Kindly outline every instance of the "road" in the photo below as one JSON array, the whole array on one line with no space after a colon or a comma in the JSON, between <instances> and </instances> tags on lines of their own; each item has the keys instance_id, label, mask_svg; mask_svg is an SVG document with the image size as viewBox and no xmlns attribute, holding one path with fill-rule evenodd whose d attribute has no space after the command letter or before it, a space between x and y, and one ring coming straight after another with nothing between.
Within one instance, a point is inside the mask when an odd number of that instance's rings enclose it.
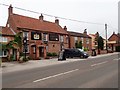
<instances>
[{"instance_id":1,"label":"road","mask_svg":"<svg viewBox=\"0 0 120 90\"><path fill-rule=\"evenodd\" d=\"M96 58L88 58L87 60L79 61L79 60L74 62L59 64L61 65L56 65L44 67L21 71L8 73L3 73L3 78L2 82L3 84L3 88L118 88L118 56L117 54L115 55L107 56Z\"/></svg>"}]
</instances>

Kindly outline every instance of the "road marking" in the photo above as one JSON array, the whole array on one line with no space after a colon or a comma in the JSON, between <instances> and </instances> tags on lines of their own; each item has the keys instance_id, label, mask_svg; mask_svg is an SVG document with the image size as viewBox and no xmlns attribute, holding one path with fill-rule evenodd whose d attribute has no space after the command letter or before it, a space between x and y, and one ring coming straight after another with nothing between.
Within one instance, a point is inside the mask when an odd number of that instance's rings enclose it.
<instances>
[{"instance_id":1,"label":"road marking","mask_svg":"<svg viewBox=\"0 0 120 90\"><path fill-rule=\"evenodd\" d=\"M120 60L120 58L116 58L118 59L112 59L117 61Z\"/></svg>"},{"instance_id":2,"label":"road marking","mask_svg":"<svg viewBox=\"0 0 120 90\"><path fill-rule=\"evenodd\" d=\"M109 61L105 61L103 62L91 65L92 67L98 65L103 64L108 62Z\"/></svg>"},{"instance_id":3,"label":"road marking","mask_svg":"<svg viewBox=\"0 0 120 90\"><path fill-rule=\"evenodd\" d=\"M69 71L63 73L55 74L57 75L50 76L40 79L34 81L32 82L37 82L46 80L52 78L63 75L74 72L79 70L80 69L77 69Z\"/></svg>"}]
</instances>

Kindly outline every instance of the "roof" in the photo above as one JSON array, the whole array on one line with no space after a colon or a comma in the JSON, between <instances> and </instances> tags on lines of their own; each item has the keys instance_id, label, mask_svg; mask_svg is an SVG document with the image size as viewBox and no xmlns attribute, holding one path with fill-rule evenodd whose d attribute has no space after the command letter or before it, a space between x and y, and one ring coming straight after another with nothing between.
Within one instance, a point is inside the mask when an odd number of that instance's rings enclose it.
<instances>
[{"instance_id":1,"label":"roof","mask_svg":"<svg viewBox=\"0 0 120 90\"><path fill-rule=\"evenodd\" d=\"M29 29L41 31L46 32L51 32L63 34L68 34L67 31L66 31L59 25L55 23L43 20L40 20L38 19L25 16L16 14L12 14L11 16L13 20L14 24L15 22L16 27L20 28Z\"/></svg>"},{"instance_id":2,"label":"roof","mask_svg":"<svg viewBox=\"0 0 120 90\"><path fill-rule=\"evenodd\" d=\"M116 34L114 33L109 37L108 41L114 34L120 41L120 33Z\"/></svg>"},{"instance_id":3,"label":"roof","mask_svg":"<svg viewBox=\"0 0 120 90\"><path fill-rule=\"evenodd\" d=\"M2 35L14 35L14 34L10 28L6 27L2 27L2 30L0 30L2 33Z\"/></svg>"},{"instance_id":4,"label":"roof","mask_svg":"<svg viewBox=\"0 0 120 90\"><path fill-rule=\"evenodd\" d=\"M97 36L94 34L88 34L95 37Z\"/></svg>"},{"instance_id":5,"label":"roof","mask_svg":"<svg viewBox=\"0 0 120 90\"><path fill-rule=\"evenodd\" d=\"M86 34L76 32L68 31L68 33L72 36L82 37L87 38L92 38L88 35L84 35Z\"/></svg>"}]
</instances>

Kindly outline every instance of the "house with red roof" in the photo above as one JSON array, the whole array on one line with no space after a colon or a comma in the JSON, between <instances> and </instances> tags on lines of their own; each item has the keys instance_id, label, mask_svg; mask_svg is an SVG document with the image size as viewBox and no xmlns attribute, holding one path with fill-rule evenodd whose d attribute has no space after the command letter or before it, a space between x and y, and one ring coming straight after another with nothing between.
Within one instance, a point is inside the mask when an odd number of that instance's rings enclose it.
<instances>
[{"instance_id":1,"label":"house with red roof","mask_svg":"<svg viewBox=\"0 0 120 90\"><path fill-rule=\"evenodd\" d=\"M0 43L1 45L5 45L9 43L10 41L14 40L15 32L8 27L6 27L0 26L0 33L1 31L0 39ZM4 49L3 50L3 46L0 53L0 57L2 57L2 60L5 61L6 60L9 53L8 50ZM11 52L12 52L12 51L11 50Z\"/></svg>"},{"instance_id":2,"label":"house with red roof","mask_svg":"<svg viewBox=\"0 0 120 90\"><path fill-rule=\"evenodd\" d=\"M78 44L81 40L82 44L82 49L84 49L91 50L92 48L91 43L92 45L91 38L87 33L87 30L85 29L83 33L76 32L70 31L68 31L69 35L69 48L76 48L76 44L78 41Z\"/></svg>"},{"instance_id":3,"label":"house with red roof","mask_svg":"<svg viewBox=\"0 0 120 90\"><path fill-rule=\"evenodd\" d=\"M57 19L55 19L55 22L52 22L44 20L44 17L41 13L41 16L39 16L39 19L34 18L17 14L14 14L13 11L13 7L10 5L8 9L8 20L6 26L6 28L10 28L9 29L8 31L10 32L9 30L10 30L14 33L12 34L18 34L16 33L22 32L22 38L27 37L27 44L26 48L27 56L29 56L33 58L34 59L39 59L41 57L46 58L46 54L50 52L51 53L57 53L58 55L59 51L60 51L64 48L68 48L68 34L66 25L63 29L59 24L59 20ZM24 46L23 44L22 48L23 54L24 52Z\"/></svg>"},{"instance_id":4,"label":"house with red roof","mask_svg":"<svg viewBox=\"0 0 120 90\"><path fill-rule=\"evenodd\" d=\"M115 34L115 32L113 32L113 33L108 39L108 49L111 49L113 51L119 51L120 53L120 33Z\"/></svg>"}]
</instances>

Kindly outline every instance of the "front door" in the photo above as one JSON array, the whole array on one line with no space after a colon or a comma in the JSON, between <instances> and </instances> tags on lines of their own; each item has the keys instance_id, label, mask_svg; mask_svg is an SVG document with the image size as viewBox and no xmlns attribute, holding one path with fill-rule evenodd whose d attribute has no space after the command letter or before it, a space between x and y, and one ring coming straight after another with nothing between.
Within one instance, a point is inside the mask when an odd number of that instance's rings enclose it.
<instances>
[{"instance_id":1,"label":"front door","mask_svg":"<svg viewBox=\"0 0 120 90\"><path fill-rule=\"evenodd\" d=\"M39 55L40 57L44 57L44 47L39 47Z\"/></svg>"}]
</instances>

